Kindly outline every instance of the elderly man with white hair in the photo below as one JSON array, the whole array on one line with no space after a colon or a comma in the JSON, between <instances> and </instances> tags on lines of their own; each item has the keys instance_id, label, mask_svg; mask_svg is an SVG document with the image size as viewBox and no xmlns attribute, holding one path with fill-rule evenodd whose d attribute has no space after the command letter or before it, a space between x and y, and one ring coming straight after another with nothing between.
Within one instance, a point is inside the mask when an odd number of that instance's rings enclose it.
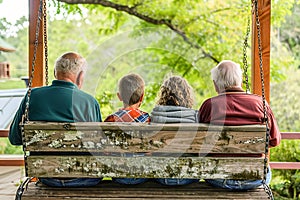
<instances>
[{"instance_id":1,"label":"elderly man with white hair","mask_svg":"<svg viewBox=\"0 0 300 200\"><path fill-rule=\"evenodd\" d=\"M211 70L211 74L215 89L218 94L217 96L210 98L204 101L199 110L199 123L208 123L218 125L244 125L263 124L265 123L264 114L264 109L262 97L257 95L246 93L242 88L242 71L239 64L229 60L224 60ZM229 189L242 190L250 189L258 187L263 184L261 180L252 180L248 181L240 180L226 180L220 179L212 180L210 179L205 181L215 186ZM269 147L274 147L280 144L281 136L275 118L269 105L266 102L266 111L270 133ZM271 179L271 170L268 168L266 183L269 184Z\"/></svg>"},{"instance_id":2,"label":"elderly man with white hair","mask_svg":"<svg viewBox=\"0 0 300 200\"><path fill-rule=\"evenodd\" d=\"M43 87L33 88L30 96L28 117L30 121L64 122L98 122L102 121L101 117L99 104L94 97L80 90L83 83L87 65L86 61L80 54L73 52L66 52L56 60L54 72L56 80L53 80L52 85ZM57 187L74 187L91 186L95 185L101 181L101 179L77 178L79 179L39 179L46 185ZM28 95L27 93L22 101L11 125L9 135L10 142L14 145L22 145L22 138L19 124L25 111Z\"/></svg>"}]
</instances>

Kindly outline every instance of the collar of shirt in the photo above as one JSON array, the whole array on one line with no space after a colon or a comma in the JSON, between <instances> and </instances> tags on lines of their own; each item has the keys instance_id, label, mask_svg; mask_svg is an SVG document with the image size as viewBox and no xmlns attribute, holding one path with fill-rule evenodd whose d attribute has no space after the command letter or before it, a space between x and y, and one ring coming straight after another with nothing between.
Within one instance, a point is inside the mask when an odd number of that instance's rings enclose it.
<instances>
[{"instance_id":1,"label":"collar of shirt","mask_svg":"<svg viewBox=\"0 0 300 200\"><path fill-rule=\"evenodd\" d=\"M137 111L142 112L138 109L130 107L125 107L127 108L121 108L120 110L133 111Z\"/></svg>"},{"instance_id":2,"label":"collar of shirt","mask_svg":"<svg viewBox=\"0 0 300 200\"><path fill-rule=\"evenodd\" d=\"M77 85L74 84L74 83L66 81L58 80L53 80L52 82L52 86L57 86L69 88L75 89L74 88L78 89Z\"/></svg>"},{"instance_id":3,"label":"collar of shirt","mask_svg":"<svg viewBox=\"0 0 300 200\"><path fill-rule=\"evenodd\" d=\"M223 95L227 93L245 93L245 92L242 88L238 87L231 87L233 88L228 88L221 92L219 95Z\"/></svg>"}]
</instances>

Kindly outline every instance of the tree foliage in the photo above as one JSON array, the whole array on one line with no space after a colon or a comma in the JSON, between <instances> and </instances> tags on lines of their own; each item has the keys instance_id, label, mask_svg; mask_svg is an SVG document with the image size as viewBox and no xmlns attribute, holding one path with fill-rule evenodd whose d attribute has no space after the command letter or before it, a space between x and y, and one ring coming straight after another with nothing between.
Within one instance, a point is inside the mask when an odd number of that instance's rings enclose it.
<instances>
[{"instance_id":1,"label":"tree foliage","mask_svg":"<svg viewBox=\"0 0 300 200\"><path fill-rule=\"evenodd\" d=\"M198 108L205 97L213 94L212 84L210 80L209 69L222 59L231 59L241 63L242 59L243 39L246 31L248 18L251 16L251 6L248 1L224 1L216 3L215 1L191 1L187 0L183 1L168 0L166 1L110 1L110 4L101 4L111 8L106 8L99 5L75 5L73 6L67 5L68 12L74 12L79 8L82 12L86 11L90 14L106 15L105 22L101 21L98 29L100 34L108 36L107 40L98 46L90 57L94 66L98 66L97 70L91 70L93 75L98 74L96 80L92 79L92 83L99 82L99 88L87 86L98 93L101 100L101 94L108 94L113 87L116 92L116 84L118 79L125 73L133 71L141 73L150 87L149 88L158 88L164 77L171 73L181 75L186 78L195 89L196 98L198 101L194 108ZM147 87L144 105L150 105L145 109L149 112L152 106L156 93ZM116 98L112 100L116 106L120 106ZM64 9L65 4L61 4Z\"/></svg>"},{"instance_id":2,"label":"tree foliage","mask_svg":"<svg viewBox=\"0 0 300 200\"><path fill-rule=\"evenodd\" d=\"M70 50L79 52L88 59L90 66L88 77L85 85L85 89L99 98L99 102L108 102L104 105L105 115L114 110L119 106L115 93L117 80L126 73L133 72L138 72L144 77L147 85L146 96L144 104L146 111L150 111L155 102L156 91L164 78L171 73L181 75L186 78L195 89L196 99L195 108L198 108L204 99L215 94L210 78L210 70L219 60L230 59L242 64L244 39L247 27L247 22L251 17L251 3L247 0L226 0L222 1L208 0L168 0L164 1L140 0L116 0L112 1L98 0L99 4L78 4L72 5L53 0L48 3L48 39L50 78L53 79L52 71L55 59L64 52ZM8 55L9 60L19 60L19 63L12 63L15 70L14 76L25 75L27 66L27 46L23 41L27 30L20 28L18 37L8 37L17 47L17 53ZM272 3L272 14L272 24L280 25L295 0L279 0ZM289 66L294 59L283 59L275 57L271 61L273 66L271 71L273 80L281 80L283 76L282 65ZM272 45L274 50L282 55L284 51L276 45ZM26 55L21 60L16 58L18 53ZM11 29L12 25L6 24L7 30ZM250 55L250 47L246 52ZM8 35L4 31L1 35ZM19 21L19 26L23 24Z\"/></svg>"}]
</instances>

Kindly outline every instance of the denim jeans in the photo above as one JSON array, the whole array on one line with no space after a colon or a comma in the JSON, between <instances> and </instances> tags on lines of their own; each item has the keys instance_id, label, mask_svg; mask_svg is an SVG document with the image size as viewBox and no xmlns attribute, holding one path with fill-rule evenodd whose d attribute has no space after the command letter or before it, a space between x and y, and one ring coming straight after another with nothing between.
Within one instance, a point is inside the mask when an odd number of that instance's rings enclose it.
<instances>
[{"instance_id":1,"label":"denim jeans","mask_svg":"<svg viewBox=\"0 0 300 200\"><path fill-rule=\"evenodd\" d=\"M199 182L199 180L197 179L185 179L169 178L159 178L155 180L160 183L160 184L173 186L180 185L185 185L190 184L195 182Z\"/></svg>"},{"instance_id":2,"label":"denim jeans","mask_svg":"<svg viewBox=\"0 0 300 200\"><path fill-rule=\"evenodd\" d=\"M64 179L46 178L40 178L39 180L44 184L51 187L88 187L97 185L102 179L100 178L83 178L65 179Z\"/></svg>"},{"instance_id":3,"label":"denim jeans","mask_svg":"<svg viewBox=\"0 0 300 200\"><path fill-rule=\"evenodd\" d=\"M145 182L149 179L145 178L113 178L112 180L115 182L122 184L126 184L131 185L140 184Z\"/></svg>"},{"instance_id":4,"label":"denim jeans","mask_svg":"<svg viewBox=\"0 0 300 200\"><path fill-rule=\"evenodd\" d=\"M244 180L220 179L206 179L205 181L215 187L217 187L234 190L248 190L256 188L262 185L263 184L262 180ZM266 184L269 185L271 181L271 177L272 175L270 167L268 167L268 170L266 178Z\"/></svg>"},{"instance_id":5,"label":"denim jeans","mask_svg":"<svg viewBox=\"0 0 300 200\"><path fill-rule=\"evenodd\" d=\"M119 184L123 184L134 185L143 183L147 181L149 179L145 178L112 178L113 181L119 183ZM144 153L126 153L122 156L129 157L143 157L144 155Z\"/></svg>"}]
</instances>

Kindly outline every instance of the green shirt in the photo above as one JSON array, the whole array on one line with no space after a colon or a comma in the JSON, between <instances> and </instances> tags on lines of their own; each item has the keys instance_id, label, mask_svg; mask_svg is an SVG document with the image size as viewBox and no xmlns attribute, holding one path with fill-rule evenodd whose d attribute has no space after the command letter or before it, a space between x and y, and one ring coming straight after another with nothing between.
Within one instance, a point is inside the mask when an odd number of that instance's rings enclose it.
<instances>
[{"instance_id":1,"label":"green shirt","mask_svg":"<svg viewBox=\"0 0 300 200\"><path fill-rule=\"evenodd\" d=\"M102 121L100 112L100 108L98 103L95 98L88 94L78 89L76 85L70 82L62 81L58 80L54 80L51 86L47 86L38 88L33 88L31 93L29 105L29 121L36 121L59 122L100 122ZM27 100L27 94L22 101L18 110L11 125L9 135L9 139L12 145L22 145L22 141L21 132L19 125L22 119L22 116L25 111L26 104Z\"/></svg>"}]
</instances>

